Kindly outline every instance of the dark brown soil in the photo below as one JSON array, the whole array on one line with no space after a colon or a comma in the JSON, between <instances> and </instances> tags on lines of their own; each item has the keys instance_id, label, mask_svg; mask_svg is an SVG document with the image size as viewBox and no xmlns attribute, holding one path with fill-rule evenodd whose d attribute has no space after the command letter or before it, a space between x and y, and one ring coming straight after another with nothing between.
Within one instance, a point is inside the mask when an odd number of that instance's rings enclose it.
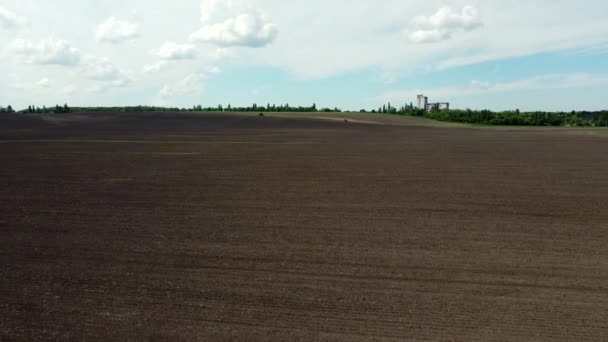
<instances>
[{"instance_id":1,"label":"dark brown soil","mask_svg":"<svg viewBox=\"0 0 608 342\"><path fill-rule=\"evenodd\" d=\"M156 114L93 115L60 119L0 117L0 340L108 340L237 340L417 340L608 341L608 135L566 134L560 130L523 130L384 126L305 119L262 117Z\"/></svg>"}]
</instances>

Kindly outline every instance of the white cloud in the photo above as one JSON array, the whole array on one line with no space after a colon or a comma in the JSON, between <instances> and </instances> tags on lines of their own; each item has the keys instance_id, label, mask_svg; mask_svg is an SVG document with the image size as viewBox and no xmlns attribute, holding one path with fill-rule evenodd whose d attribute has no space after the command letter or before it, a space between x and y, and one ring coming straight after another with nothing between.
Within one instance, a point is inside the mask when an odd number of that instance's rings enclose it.
<instances>
[{"instance_id":1,"label":"white cloud","mask_svg":"<svg viewBox=\"0 0 608 342\"><path fill-rule=\"evenodd\" d=\"M409 38L412 42L420 44L423 43L433 43L440 42L446 40L450 38L451 34L450 32L434 29L432 30L419 30L408 33Z\"/></svg>"},{"instance_id":2,"label":"white cloud","mask_svg":"<svg viewBox=\"0 0 608 342\"><path fill-rule=\"evenodd\" d=\"M190 44L180 44L173 42L165 42L161 47L156 53L158 57L164 60L175 60L196 59L196 51L194 46Z\"/></svg>"},{"instance_id":3,"label":"white cloud","mask_svg":"<svg viewBox=\"0 0 608 342\"><path fill-rule=\"evenodd\" d=\"M18 15L13 12L6 9L0 6L0 28L6 29L10 29L18 27L24 25L26 21L25 18Z\"/></svg>"},{"instance_id":4,"label":"white cloud","mask_svg":"<svg viewBox=\"0 0 608 342\"><path fill-rule=\"evenodd\" d=\"M450 7L445 6L441 8L433 15L428 17L420 16L413 19L410 30L405 32L413 43L434 43L450 39L453 34L459 31L470 31L483 26L478 10L471 6L465 6L460 13L454 13Z\"/></svg>"},{"instance_id":5,"label":"white cloud","mask_svg":"<svg viewBox=\"0 0 608 342\"><path fill-rule=\"evenodd\" d=\"M424 94L434 98L440 98L464 96L482 94L501 93L536 90L547 89L563 89L585 87L604 86L608 86L608 74L569 73L571 74L552 74L540 75L528 78L505 82L489 82L477 80L472 80L469 84L423 89L412 89L392 91L377 97L378 100L387 101L392 101L406 99L414 99L417 94Z\"/></svg>"},{"instance_id":6,"label":"white cloud","mask_svg":"<svg viewBox=\"0 0 608 342\"><path fill-rule=\"evenodd\" d=\"M190 35L190 41L197 42L211 43L221 46L263 47L273 42L278 35L278 27L266 15L259 11L254 9L247 3L236 0L224 1L226 0L203 0L201 4L201 21L203 26L197 31Z\"/></svg>"},{"instance_id":7,"label":"white cloud","mask_svg":"<svg viewBox=\"0 0 608 342\"><path fill-rule=\"evenodd\" d=\"M199 72L190 74L183 79L175 83L170 84L166 84L162 87L157 96L161 103L165 103L166 100L177 97L184 96L191 96L200 95L204 90L204 81L211 76L221 73L221 69L217 66L211 66L204 68Z\"/></svg>"},{"instance_id":8,"label":"white cloud","mask_svg":"<svg viewBox=\"0 0 608 342\"><path fill-rule=\"evenodd\" d=\"M127 79L126 75L106 58L100 58L92 56L88 56L85 58L84 69L84 73L85 77L93 80L104 81L114 81Z\"/></svg>"},{"instance_id":9,"label":"white cloud","mask_svg":"<svg viewBox=\"0 0 608 342\"><path fill-rule=\"evenodd\" d=\"M132 40L139 36L138 25L125 20L120 20L113 16L112 16L98 26L96 32L96 39L101 42L114 43L120 43Z\"/></svg>"},{"instance_id":10,"label":"white cloud","mask_svg":"<svg viewBox=\"0 0 608 342\"><path fill-rule=\"evenodd\" d=\"M85 77L91 80L98 81L95 85L86 89L89 93L103 93L113 88L120 88L125 87L133 81L132 78L123 71L114 65L111 61L106 58L100 58L93 56L86 56L83 65L83 72Z\"/></svg>"},{"instance_id":11,"label":"white cloud","mask_svg":"<svg viewBox=\"0 0 608 342\"><path fill-rule=\"evenodd\" d=\"M36 43L22 39L16 39L10 44L8 49L15 54L24 57L26 63L34 64L49 65L74 66L79 64L82 56L80 51L72 46L67 42L63 40L55 40L51 38Z\"/></svg>"},{"instance_id":12,"label":"white cloud","mask_svg":"<svg viewBox=\"0 0 608 342\"><path fill-rule=\"evenodd\" d=\"M204 74L191 74L186 77L182 80L176 83L172 84L165 84L158 94L159 98L165 99L176 96L191 95L199 94L203 91L204 87L203 82Z\"/></svg>"},{"instance_id":13,"label":"white cloud","mask_svg":"<svg viewBox=\"0 0 608 342\"><path fill-rule=\"evenodd\" d=\"M38 86L42 88L49 88L51 87L51 83L49 79L47 78L42 78L35 84Z\"/></svg>"},{"instance_id":14,"label":"white cloud","mask_svg":"<svg viewBox=\"0 0 608 342\"><path fill-rule=\"evenodd\" d=\"M146 65L144 65L143 70L144 73L153 73L158 72L162 70L174 62L170 61L166 61L162 60L152 64Z\"/></svg>"},{"instance_id":15,"label":"white cloud","mask_svg":"<svg viewBox=\"0 0 608 342\"><path fill-rule=\"evenodd\" d=\"M602 55L606 53L608 30L605 15L608 10L608 1L602 0L535 0L519 2L516 6L505 0L461 0L441 1L397 0L382 1L381 7L376 0L291 0L236 0L206 1L210 10L200 13L201 0L166 2L136 0L132 1L106 0L98 7L82 1L65 1L4 0L0 5L28 19L27 28L19 31L4 31L5 22L0 23L0 74L4 75L4 82L0 82L0 94L16 105L27 107L31 100L28 91L16 91L10 87L18 83L36 91L40 102L53 103L62 86L69 84L77 88L78 96L64 97L69 103L110 105L148 103L165 84L172 85L188 74L199 73L214 77L203 68L213 65L250 77L251 84L270 82L266 93L264 101L312 102L351 107L367 106L369 98L388 89L414 88L421 79L451 80L470 92L492 87L488 80L509 79L513 69L525 62L501 63L501 70L494 72L488 66L466 80L462 80L463 73L452 73L446 78L444 69L534 55L529 62L537 66L545 58L556 61L545 65L546 72L559 73L565 71L602 72ZM273 41L262 49L188 42L188 35L203 27L221 24L242 14L258 14L261 9L280 32ZM112 96L101 96L85 91L90 87L115 81L97 80L104 72L91 72L86 61L86 54L108 57L115 67L128 75L133 70L132 82ZM142 36L123 48L108 44L98 44L95 37L97 26L111 16L138 24ZM165 41L196 45L197 62L163 60L154 55ZM226 78L232 90L227 93L218 90L205 95L205 100L213 103L227 100L247 102L251 86ZM321 91L330 77L349 79L360 86L360 96L348 97L330 96ZM45 57L37 42L51 36L69 41L67 59L58 58L64 53L51 53L56 58ZM450 15L434 16L444 3L450 5L452 15L461 17L464 5L473 5L484 28L466 32L476 26L474 20L452 20ZM584 101L603 107L601 92L607 88L598 87L572 96L586 96ZM20 53L2 54L13 38L24 38L30 42L17 49ZM408 37L416 31L423 31L421 41L436 40L442 43L413 45ZM53 85L48 89L39 88L35 83L43 77L50 79ZM495 101L480 95L480 102L494 109ZM518 68L522 80L533 76L528 69ZM264 70L276 76L269 81L254 70ZM562 99L570 90L545 92ZM47 65L31 66L27 63L73 65L70 69ZM542 96L541 102L552 103L559 99ZM175 98L165 104L177 104L184 99ZM579 55L584 51L591 51L593 57ZM416 15L425 15L425 21L415 20ZM47 25L49 18L64 18ZM479 80L481 84L468 84L471 79ZM69 52L71 47L77 47L81 52Z\"/></svg>"}]
</instances>

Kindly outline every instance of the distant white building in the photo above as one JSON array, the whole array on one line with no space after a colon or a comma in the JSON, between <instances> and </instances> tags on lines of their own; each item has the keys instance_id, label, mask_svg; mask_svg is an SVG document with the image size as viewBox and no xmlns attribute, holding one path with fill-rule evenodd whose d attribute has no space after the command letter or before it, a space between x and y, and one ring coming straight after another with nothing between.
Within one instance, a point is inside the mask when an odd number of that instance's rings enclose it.
<instances>
[{"instance_id":1,"label":"distant white building","mask_svg":"<svg viewBox=\"0 0 608 342\"><path fill-rule=\"evenodd\" d=\"M440 103L429 103L428 101L428 97L427 97L423 95L419 95L417 96L418 102L418 109L427 110L427 111L438 110L449 110L450 108L450 104L446 102Z\"/></svg>"},{"instance_id":2,"label":"distant white building","mask_svg":"<svg viewBox=\"0 0 608 342\"><path fill-rule=\"evenodd\" d=\"M418 109L426 109L427 107L428 101L428 97L426 97L423 95L419 95L417 96L418 102Z\"/></svg>"}]
</instances>

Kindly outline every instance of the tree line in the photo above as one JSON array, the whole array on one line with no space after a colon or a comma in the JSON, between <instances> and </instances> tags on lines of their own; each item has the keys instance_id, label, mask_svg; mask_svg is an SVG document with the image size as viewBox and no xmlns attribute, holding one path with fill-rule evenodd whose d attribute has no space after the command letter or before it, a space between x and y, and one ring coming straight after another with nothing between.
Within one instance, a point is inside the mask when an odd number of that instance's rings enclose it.
<instances>
[{"instance_id":1,"label":"tree line","mask_svg":"<svg viewBox=\"0 0 608 342\"><path fill-rule=\"evenodd\" d=\"M71 112L71 108L66 104L62 105L64 106L57 105L54 107L48 107L44 106L42 107L38 107L34 105L30 105L27 109L22 111L22 112L29 113L67 113Z\"/></svg>"},{"instance_id":2,"label":"tree line","mask_svg":"<svg viewBox=\"0 0 608 342\"><path fill-rule=\"evenodd\" d=\"M255 104L243 107L235 107L230 105L224 106L220 104L216 107L202 107L201 105L195 106L188 111L203 112L342 112L342 110L336 107L334 108L317 108L316 104L309 106L290 106L289 104L279 105L267 103L267 106Z\"/></svg>"},{"instance_id":3,"label":"tree line","mask_svg":"<svg viewBox=\"0 0 608 342\"><path fill-rule=\"evenodd\" d=\"M423 117L434 120L448 122L487 125L535 126L608 126L608 110L600 111L545 112L544 111L522 112L519 109L507 111L473 110L469 109L463 110L454 109L446 110L433 110L429 111L415 107L410 103L397 108L388 103L377 110L372 110L372 113L413 116ZM366 112L364 109L360 112Z\"/></svg>"},{"instance_id":4,"label":"tree line","mask_svg":"<svg viewBox=\"0 0 608 342\"><path fill-rule=\"evenodd\" d=\"M390 102L370 111L371 113L397 115L416 116L441 121L460 123L487 125L551 126L608 126L608 111L599 111L545 112L541 111L529 112L521 112L517 110L495 112L488 110L436 110L428 111L414 107L413 103L405 104L396 108ZM220 105L213 107L205 107L199 105L188 108L148 106L85 107L70 107L66 104L52 107L39 107L31 105L26 109L18 112L23 113L59 113L84 112L215 112L343 112L338 108L318 108L315 103L311 106L292 106L288 104L278 105L274 104L258 105L254 103L250 106L243 107L228 105ZM0 112L15 112L11 105L4 108L0 106ZM360 109L361 113L369 113L364 109Z\"/></svg>"},{"instance_id":5,"label":"tree line","mask_svg":"<svg viewBox=\"0 0 608 342\"><path fill-rule=\"evenodd\" d=\"M11 113L15 112L12 106L10 105L9 105L5 108L1 106L0 107L0 113Z\"/></svg>"},{"instance_id":6,"label":"tree line","mask_svg":"<svg viewBox=\"0 0 608 342\"><path fill-rule=\"evenodd\" d=\"M197 105L190 108L169 107L147 106L126 106L104 107L68 107L67 104L63 106L49 107L44 107L28 106L28 109L20 111L24 113L56 113L79 112L170 112L261 112L343 112L338 108L317 108L316 104L309 106L291 106L287 104L278 105L269 103L265 106L261 106L254 103L250 106L232 106L231 104L225 105L220 104L214 107L204 107L201 105Z\"/></svg>"}]
</instances>

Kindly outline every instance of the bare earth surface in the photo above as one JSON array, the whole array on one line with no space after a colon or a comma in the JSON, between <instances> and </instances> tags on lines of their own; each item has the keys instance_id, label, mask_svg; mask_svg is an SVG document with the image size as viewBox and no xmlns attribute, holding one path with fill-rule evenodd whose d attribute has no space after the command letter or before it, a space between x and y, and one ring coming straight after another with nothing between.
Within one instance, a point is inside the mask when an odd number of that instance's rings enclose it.
<instances>
[{"instance_id":1,"label":"bare earth surface","mask_svg":"<svg viewBox=\"0 0 608 342\"><path fill-rule=\"evenodd\" d=\"M223 115L134 114L97 115L42 118L0 116L0 340L103 340L108 341L131 340L319 340L608 341L608 135L544 129L488 129L415 125L384 125L334 120Z\"/></svg>"}]
</instances>

